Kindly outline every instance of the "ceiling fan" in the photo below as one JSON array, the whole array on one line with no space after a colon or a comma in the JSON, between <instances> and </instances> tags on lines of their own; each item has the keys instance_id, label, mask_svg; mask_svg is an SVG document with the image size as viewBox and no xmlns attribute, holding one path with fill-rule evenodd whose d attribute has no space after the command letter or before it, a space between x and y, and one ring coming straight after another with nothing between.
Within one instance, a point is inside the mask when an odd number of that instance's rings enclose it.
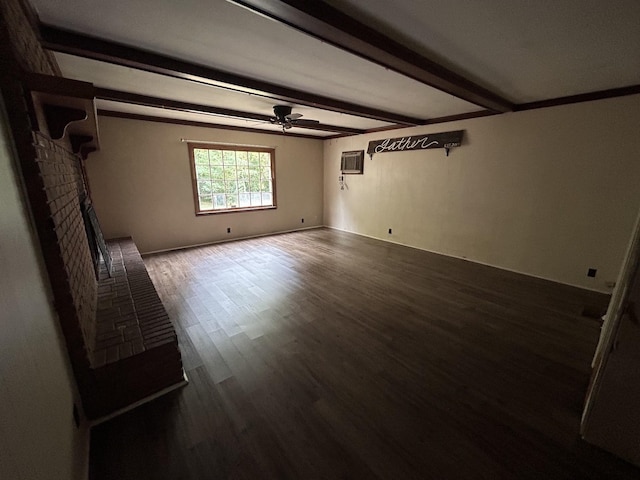
<instances>
[{"instance_id":1,"label":"ceiling fan","mask_svg":"<svg viewBox=\"0 0 640 480\"><path fill-rule=\"evenodd\" d=\"M275 116L269 119L271 123L282 126L284 132L294 126L313 126L319 124L319 120L312 120L300 119L303 115L299 113L292 113L292 107L287 105L277 105L273 107Z\"/></svg>"}]
</instances>

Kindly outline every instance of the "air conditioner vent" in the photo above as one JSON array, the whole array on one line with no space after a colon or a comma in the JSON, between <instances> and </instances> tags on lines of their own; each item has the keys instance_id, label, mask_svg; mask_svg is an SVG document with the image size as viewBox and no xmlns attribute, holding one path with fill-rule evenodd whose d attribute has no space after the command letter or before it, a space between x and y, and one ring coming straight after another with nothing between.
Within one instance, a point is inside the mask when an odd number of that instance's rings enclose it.
<instances>
[{"instance_id":1,"label":"air conditioner vent","mask_svg":"<svg viewBox=\"0 0 640 480\"><path fill-rule=\"evenodd\" d=\"M341 170L343 174L363 174L364 156L364 150L360 150L358 151L350 151L342 152L341 161Z\"/></svg>"}]
</instances>

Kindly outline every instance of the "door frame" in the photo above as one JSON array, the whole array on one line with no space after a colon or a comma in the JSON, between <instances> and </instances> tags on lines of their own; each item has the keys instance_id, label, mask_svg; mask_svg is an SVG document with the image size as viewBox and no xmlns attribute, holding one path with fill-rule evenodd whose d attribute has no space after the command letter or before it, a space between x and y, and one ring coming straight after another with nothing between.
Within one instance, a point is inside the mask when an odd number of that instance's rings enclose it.
<instances>
[{"instance_id":1,"label":"door frame","mask_svg":"<svg viewBox=\"0 0 640 480\"><path fill-rule=\"evenodd\" d=\"M580 434L584 437L588 424L590 415L601 384L602 377L610 354L614 349L621 320L626 310L630 289L636 279L640 274L640 212L638 213L634 229L618 279L605 315L598 344L592 362L592 372L581 421Z\"/></svg>"}]
</instances>

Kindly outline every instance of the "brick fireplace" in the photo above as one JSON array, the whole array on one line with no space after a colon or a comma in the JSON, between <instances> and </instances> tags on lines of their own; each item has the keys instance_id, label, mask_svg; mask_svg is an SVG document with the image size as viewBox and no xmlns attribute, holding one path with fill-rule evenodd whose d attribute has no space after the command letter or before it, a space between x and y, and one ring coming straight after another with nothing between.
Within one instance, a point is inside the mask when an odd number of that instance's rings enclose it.
<instances>
[{"instance_id":1,"label":"brick fireplace","mask_svg":"<svg viewBox=\"0 0 640 480\"><path fill-rule=\"evenodd\" d=\"M122 239L108 244L114 259L114 267L111 277L97 253L95 241L87 232L96 227L87 224L83 209L91 200L83 165L89 149L82 149L79 142L86 142L84 136L64 134L60 139L50 133L40 108L49 100L41 100L33 94L33 76L37 78L40 89L50 89L57 95L72 97L76 86L91 93L92 85L63 80L53 55L41 47L38 37L38 19L26 0L4 0L0 5L0 87L6 106L13 138L19 158L24 187L39 240L68 354L79 389L86 417L93 419L111 414L166 389L184 382L180 353L175 332L149 277L132 239ZM96 272L96 258L100 269Z\"/></svg>"}]
</instances>

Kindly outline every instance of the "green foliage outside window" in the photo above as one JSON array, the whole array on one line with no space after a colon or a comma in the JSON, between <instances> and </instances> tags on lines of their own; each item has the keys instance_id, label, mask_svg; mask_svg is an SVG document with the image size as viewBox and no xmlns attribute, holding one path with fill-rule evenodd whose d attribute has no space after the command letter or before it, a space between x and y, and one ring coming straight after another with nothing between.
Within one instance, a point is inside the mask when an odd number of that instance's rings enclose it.
<instances>
[{"instance_id":1,"label":"green foliage outside window","mask_svg":"<svg viewBox=\"0 0 640 480\"><path fill-rule=\"evenodd\" d=\"M274 206L272 160L272 152L239 150L231 150L215 148L193 148L193 153L194 168L199 211L209 211L226 210L240 208L254 208Z\"/></svg>"}]
</instances>

